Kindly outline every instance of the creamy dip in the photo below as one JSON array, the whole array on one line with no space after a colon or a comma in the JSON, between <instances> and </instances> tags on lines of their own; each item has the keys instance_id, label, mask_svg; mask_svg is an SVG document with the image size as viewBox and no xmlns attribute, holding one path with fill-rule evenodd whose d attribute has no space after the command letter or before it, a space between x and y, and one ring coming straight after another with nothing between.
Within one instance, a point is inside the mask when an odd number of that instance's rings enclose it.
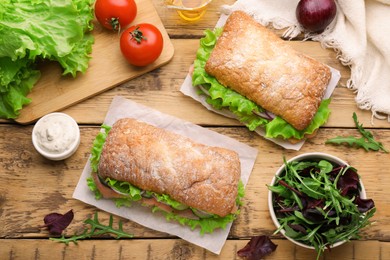
<instances>
[{"instance_id":1,"label":"creamy dip","mask_svg":"<svg viewBox=\"0 0 390 260\"><path fill-rule=\"evenodd\" d=\"M76 123L72 119L67 116L63 114L58 114L54 113L47 117L43 118L36 124L35 129L35 134L37 143L41 149L45 151L50 153L59 154L64 152L71 148L72 145L77 141L78 127Z\"/></svg>"}]
</instances>

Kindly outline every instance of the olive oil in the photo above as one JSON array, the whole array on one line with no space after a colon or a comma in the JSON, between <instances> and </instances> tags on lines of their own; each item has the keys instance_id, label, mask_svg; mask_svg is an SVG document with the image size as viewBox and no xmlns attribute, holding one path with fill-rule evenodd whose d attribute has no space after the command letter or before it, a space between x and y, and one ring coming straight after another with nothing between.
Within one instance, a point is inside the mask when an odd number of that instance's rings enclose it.
<instances>
[{"instance_id":1,"label":"olive oil","mask_svg":"<svg viewBox=\"0 0 390 260\"><path fill-rule=\"evenodd\" d=\"M178 13L181 18L187 21L197 21L203 16L207 9L208 4L213 0L167 0L166 3L168 8L176 9Z\"/></svg>"}]
</instances>

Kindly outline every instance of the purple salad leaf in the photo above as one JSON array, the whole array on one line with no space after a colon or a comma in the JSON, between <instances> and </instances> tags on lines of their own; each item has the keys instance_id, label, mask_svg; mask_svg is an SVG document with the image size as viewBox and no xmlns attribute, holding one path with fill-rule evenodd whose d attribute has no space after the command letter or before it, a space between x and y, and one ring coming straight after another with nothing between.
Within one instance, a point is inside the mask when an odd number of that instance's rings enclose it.
<instances>
[{"instance_id":1,"label":"purple salad leaf","mask_svg":"<svg viewBox=\"0 0 390 260\"><path fill-rule=\"evenodd\" d=\"M70 224L74 217L74 215L73 210L69 210L68 212L64 214L56 213L51 213L47 215L44 217L44 221L45 225L42 227L47 227L49 231L50 234L55 235L61 235L64 229Z\"/></svg>"},{"instance_id":2,"label":"purple salad leaf","mask_svg":"<svg viewBox=\"0 0 390 260\"><path fill-rule=\"evenodd\" d=\"M346 196L348 194L358 194L358 189L359 177L357 173L351 169L349 169L343 174L345 175L340 176L340 177L337 184L337 188L340 189L340 192L342 196Z\"/></svg>"},{"instance_id":3,"label":"purple salad leaf","mask_svg":"<svg viewBox=\"0 0 390 260\"><path fill-rule=\"evenodd\" d=\"M305 235L307 234L307 232L305 228L306 227L301 226L303 225L297 224L288 224L289 227L293 229L293 230L301 233Z\"/></svg>"},{"instance_id":4,"label":"purple salad leaf","mask_svg":"<svg viewBox=\"0 0 390 260\"><path fill-rule=\"evenodd\" d=\"M237 253L238 256L244 258L248 260L257 260L272 253L272 252L276 250L277 245L272 242L269 238L268 236L253 236L244 248L240 249Z\"/></svg>"},{"instance_id":5,"label":"purple salad leaf","mask_svg":"<svg viewBox=\"0 0 390 260\"><path fill-rule=\"evenodd\" d=\"M359 197L361 196L356 196L354 203L357 205L359 212L363 213L366 212L375 207L374 201L371 199L363 199Z\"/></svg>"}]
</instances>

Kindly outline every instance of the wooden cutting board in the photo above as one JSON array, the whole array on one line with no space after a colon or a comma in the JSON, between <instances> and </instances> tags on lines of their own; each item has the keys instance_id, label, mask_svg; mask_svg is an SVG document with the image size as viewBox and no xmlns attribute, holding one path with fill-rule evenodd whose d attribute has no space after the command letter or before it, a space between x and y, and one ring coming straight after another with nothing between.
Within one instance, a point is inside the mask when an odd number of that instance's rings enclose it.
<instances>
[{"instance_id":1,"label":"wooden cutting board","mask_svg":"<svg viewBox=\"0 0 390 260\"><path fill-rule=\"evenodd\" d=\"M103 28L95 21L93 33L95 40L89 66L85 74L78 74L76 78L69 76L61 76L62 68L56 63L52 62L43 64L41 68L41 77L28 96L33 101L23 108L19 116L15 121L22 124L26 124L31 123L48 113L61 110L118 85L150 71L167 63L172 59L174 52L174 48L158 14L151 0L136 0L138 11L136 18L131 24L145 23L149 23L157 26L162 33L164 42L163 51L160 57L153 63L145 67L136 67L129 64L122 56L119 46L120 35L115 32L111 32Z\"/></svg>"}]
</instances>

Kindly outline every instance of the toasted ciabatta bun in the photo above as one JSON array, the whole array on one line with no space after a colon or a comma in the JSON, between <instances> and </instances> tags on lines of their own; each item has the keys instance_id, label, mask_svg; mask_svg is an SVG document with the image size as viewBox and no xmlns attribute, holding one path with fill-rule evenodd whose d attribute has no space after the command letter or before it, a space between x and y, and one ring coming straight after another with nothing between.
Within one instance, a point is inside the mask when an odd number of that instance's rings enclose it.
<instances>
[{"instance_id":1,"label":"toasted ciabatta bun","mask_svg":"<svg viewBox=\"0 0 390 260\"><path fill-rule=\"evenodd\" d=\"M297 51L271 31L258 23L249 15L241 11L235 11L230 15L216 44L205 66L205 71L216 78L221 84L234 90L251 100L265 109L281 117L298 130L303 130L308 126L316 113L325 91L331 77L330 69L325 65Z\"/></svg>"},{"instance_id":2,"label":"toasted ciabatta bun","mask_svg":"<svg viewBox=\"0 0 390 260\"><path fill-rule=\"evenodd\" d=\"M101 155L98 168L99 175L104 179L108 177L116 180L128 182L141 189L155 192L159 194L166 194L175 200L185 205L223 217L236 210L236 202L238 183L240 179L240 162L238 154L234 151L222 148L209 146L197 143L188 138L130 118L125 118L117 121L112 127L106 139Z\"/></svg>"}]
</instances>

